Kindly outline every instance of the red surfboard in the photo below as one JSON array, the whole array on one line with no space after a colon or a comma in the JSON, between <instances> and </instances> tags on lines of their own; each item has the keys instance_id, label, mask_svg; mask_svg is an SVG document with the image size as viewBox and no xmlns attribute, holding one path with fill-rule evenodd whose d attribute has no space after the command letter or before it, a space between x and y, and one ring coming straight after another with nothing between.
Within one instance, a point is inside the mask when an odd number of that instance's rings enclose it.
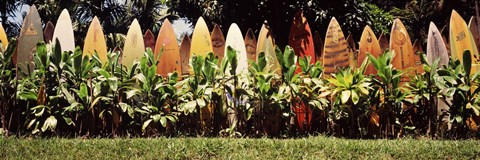
<instances>
[{"instance_id":1,"label":"red surfboard","mask_svg":"<svg viewBox=\"0 0 480 160\"><path fill-rule=\"evenodd\" d=\"M298 11L293 19L292 24L290 30L289 42L288 43L293 49L296 55L300 58L307 56L311 57L311 63L316 63L316 58L315 51L313 39L309 25L307 20L302 11L302 10ZM297 97L292 108L292 110L296 115L298 129L303 132L310 130L311 126L312 115L312 111L301 99ZM301 73L301 67L297 67L296 73Z\"/></svg>"},{"instance_id":2,"label":"red surfboard","mask_svg":"<svg viewBox=\"0 0 480 160\"><path fill-rule=\"evenodd\" d=\"M144 38L145 50L146 48L150 48L153 50L151 51L155 50L155 46L156 42L154 34L152 33L150 29L149 29L145 32Z\"/></svg>"}]
</instances>

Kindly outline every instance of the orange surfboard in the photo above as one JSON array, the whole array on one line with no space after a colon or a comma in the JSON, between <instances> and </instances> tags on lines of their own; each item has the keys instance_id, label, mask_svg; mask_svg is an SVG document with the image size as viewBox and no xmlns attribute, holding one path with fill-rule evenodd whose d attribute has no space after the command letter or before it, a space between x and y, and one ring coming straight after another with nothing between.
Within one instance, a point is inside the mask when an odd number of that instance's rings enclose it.
<instances>
[{"instance_id":1,"label":"orange surfboard","mask_svg":"<svg viewBox=\"0 0 480 160\"><path fill-rule=\"evenodd\" d=\"M385 53L386 50L389 49L389 43L387 37L382 33L379 37L379 39L378 39L381 50L382 55L384 53Z\"/></svg>"},{"instance_id":2,"label":"orange surfboard","mask_svg":"<svg viewBox=\"0 0 480 160\"><path fill-rule=\"evenodd\" d=\"M191 44L190 39L188 36L189 35L184 35L184 36L181 43L179 52L180 52L181 63L182 69L181 68L183 76L184 75L188 75L189 73L189 64L190 48Z\"/></svg>"},{"instance_id":3,"label":"orange surfboard","mask_svg":"<svg viewBox=\"0 0 480 160\"><path fill-rule=\"evenodd\" d=\"M214 27L214 28L211 35L212 42L213 52L219 59L220 62L223 57L224 57L225 45L225 38L219 26L216 24Z\"/></svg>"},{"instance_id":4,"label":"orange surfboard","mask_svg":"<svg viewBox=\"0 0 480 160\"><path fill-rule=\"evenodd\" d=\"M45 27L44 32L44 39L45 43L51 43L52 41L54 31L55 27L51 21L48 21Z\"/></svg>"},{"instance_id":5,"label":"orange surfboard","mask_svg":"<svg viewBox=\"0 0 480 160\"><path fill-rule=\"evenodd\" d=\"M463 18L454 10L453 9L452 14L450 20L450 32L449 36L451 49L451 55L453 59L459 59L463 64L463 53L466 49L471 51L472 66L471 70L471 74L473 74L480 69L480 63L479 59L480 57L473 37Z\"/></svg>"},{"instance_id":6,"label":"orange surfboard","mask_svg":"<svg viewBox=\"0 0 480 160\"><path fill-rule=\"evenodd\" d=\"M24 20L18 39L18 45L16 55L12 56L16 59L12 60L17 64L17 68L21 70L21 72L26 73L28 72L27 64L29 67L30 71L33 71L34 67L33 59L33 55L36 54L36 47L37 43L44 40L41 19L34 4L30 9Z\"/></svg>"},{"instance_id":7,"label":"orange surfboard","mask_svg":"<svg viewBox=\"0 0 480 160\"><path fill-rule=\"evenodd\" d=\"M87 32L84 42L83 52L83 56L87 55L91 57L95 52L97 53L101 61L104 63L108 61L107 52L107 48L105 38L100 22L96 16L95 16L92 21Z\"/></svg>"},{"instance_id":8,"label":"orange surfboard","mask_svg":"<svg viewBox=\"0 0 480 160\"><path fill-rule=\"evenodd\" d=\"M357 48L352 34L351 33L347 36L346 40L347 44L347 49L349 57L349 65L352 67L356 67L357 59L358 57L357 52Z\"/></svg>"},{"instance_id":9,"label":"orange surfboard","mask_svg":"<svg viewBox=\"0 0 480 160\"><path fill-rule=\"evenodd\" d=\"M300 58L302 58L306 56L310 56L311 58L311 62L309 63L315 63L316 61L315 51L314 46L313 39L309 25L307 19L304 15L302 11L300 11L302 10L298 11L293 19L290 30L290 32L288 44L292 47L295 52L296 55ZM302 70L299 66L295 73L298 73Z\"/></svg>"},{"instance_id":10,"label":"orange surfboard","mask_svg":"<svg viewBox=\"0 0 480 160\"><path fill-rule=\"evenodd\" d=\"M246 48L247 54L247 59L249 60L256 61L256 55L257 41L255 36L253 30L249 28L246 33L244 41L245 41Z\"/></svg>"},{"instance_id":11,"label":"orange surfboard","mask_svg":"<svg viewBox=\"0 0 480 160\"><path fill-rule=\"evenodd\" d=\"M145 49L150 48L153 50L155 50L155 37L153 33L152 33L150 29L149 29L145 32L144 39Z\"/></svg>"},{"instance_id":12,"label":"orange surfboard","mask_svg":"<svg viewBox=\"0 0 480 160\"><path fill-rule=\"evenodd\" d=\"M478 20L474 17L472 16L470 19L468 26L471 32L477 47L478 50L480 47L480 32L479 28L480 29L478 24Z\"/></svg>"},{"instance_id":13,"label":"orange surfboard","mask_svg":"<svg viewBox=\"0 0 480 160\"><path fill-rule=\"evenodd\" d=\"M267 72L270 73L274 72L278 75L282 75L282 72L281 67L278 61L276 56L273 38L272 31L271 33L270 28L266 22L265 22L260 30L258 37L256 55L260 55L258 54L264 51L266 59L267 66L266 64Z\"/></svg>"},{"instance_id":14,"label":"orange surfboard","mask_svg":"<svg viewBox=\"0 0 480 160\"><path fill-rule=\"evenodd\" d=\"M318 63L318 61L323 63L322 57L324 44L320 34L317 30L316 32L315 30L313 40L314 40L315 54L316 60Z\"/></svg>"},{"instance_id":15,"label":"orange surfboard","mask_svg":"<svg viewBox=\"0 0 480 160\"><path fill-rule=\"evenodd\" d=\"M6 48L8 45L8 39L4 29L1 23L0 24L0 43L2 44L2 48L5 49L6 49Z\"/></svg>"},{"instance_id":16,"label":"orange surfboard","mask_svg":"<svg viewBox=\"0 0 480 160\"><path fill-rule=\"evenodd\" d=\"M349 54L346 41L342 30L337 20L333 17L330 22L327 31L325 39L323 58L324 73L328 76L333 73L337 72L340 68L349 67Z\"/></svg>"},{"instance_id":17,"label":"orange surfboard","mask_svg":"<svg viewBox=\"0 0 480 160\"><path fill-rule=\"evenodd\" d=\"M393 67L400 70L403 70L405 74L402 76L401 81L406 82L410 80L409 76L415 75L415 56L413 52L413 47L409 35L402 22L398 18L394 20L391 31L390 40L390 48L395 54L392 60Z\"/></svg>"},{"instance_id":18,"label":"orange surfboard","mask_svg":"<svg viewBox=\"0 0 480 160\"><path fill-rule=\"evenodd\" d=\"M421 56L423 53L424 55L424 51L422 47L420 42L417 40L416 40L413 45L413 50L415 57L415 64L416 72L418 73L422 73L424 72L422 67Z\"/></svg>"},{"instance_id":19,"label":"orange surfboard","mask_svg":"<svg viewBox=\"0 0 480 160\"><path fill-rule=\"evenodd\" d=\"M378 40L375 35L372 29L367 25L363 30L359 45L359 53L357 57L357 66L361 66L364 60L368 61L367 54L368 53L377 58L378 58L381 53L382 55L382 50L380 47ZM375 69L372 64L369 64L366 69L365 74L366 75L375 74L377 73Z\"/></svg>"},{"instance_id":20,"label":"orange surfboard","mask_svg":"<svg viewBox=\"0 0 480 160\"><path fill-rule=\"evenodd\" d=\"M168 19L166 19L161 27L156 43L157 45L155 49L155 56L159 56L161 54L157 68L157 73L164 77L168 76L168 73L172 73L176 71L178 73L182 73L182 67L179 49L175 33L171 24Z\"/></svg>"}]
</instances>

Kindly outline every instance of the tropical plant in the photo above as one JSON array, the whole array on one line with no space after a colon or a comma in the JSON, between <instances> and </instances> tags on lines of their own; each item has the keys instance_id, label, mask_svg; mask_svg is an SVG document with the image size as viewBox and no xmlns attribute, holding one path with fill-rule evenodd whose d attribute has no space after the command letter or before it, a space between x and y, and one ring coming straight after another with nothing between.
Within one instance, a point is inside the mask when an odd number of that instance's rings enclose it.
<instances>
[{"instance_id":1,"label":"tropical plant","mask_svg":"<svg viewBox=\"0 0 480 160\"><path fill-rule=\"evenodd\" d=\"M438 82L440 78L437 73L439 66L438 68L439 59L435 60L431 65L426 62L426 56L423 54L421 57L422 62L423 74L418 74L412 77L411 81L406 84L406 88L410 94L406 97L406 101L412 104L416 104L407 109L411 114L409 119L410 129L417 129L423 132L432 137L436 137L437 119L437 113L439 102L438 95L440 94L440 90L438 86L441 82Z\"/></svg>"},{"instance_id":2,"label":"tropical plant","mask_svg":"<svg viewBox=\"0 0 480 160\"><path fill-rule=\"evenodd\" d=\"M331 111L331 119L336 120L344 121L345 126L340 126L342 130L339 134L343 132L350 137L355 137L359 135L361 138L366 132L366 126L362 126L363 122L368 121L369 115L371 111L371 108L369 104L369 94L373 89L371 86L371 82L370 78L364 75L365 69L368 64L368 61L364 61L360 67L354 71L350 68L345 69L333 74L331 78L327 79L331 87L331 95L333 98L332 102L333 107Z\"/></svg>"},{"instance_id":3,"label":"tropical plant","mask_svg":"<svg viewBox=\"0 0 480 160\"><path fill-rule=\"evenodd\" d=\"M211 51L204 59L204 57L195 55L196 56L191 57L191 66L193 69L193 76L185 77L186 78L175 85L175 86L180 88L177 94L179 97L179 105L177 108L178 111L184 113L184 115L191 119L190 123L195 125L197 128L202 130L203 134L210 134L212 130L212 125L213 123L215 106L212 100L213 93L215 84L218 67L216 64L218 64L218 60Z\"/></svg>"},{"instance_id":4,"label":"tropical plant","mask_svg":"<svg viewBox=\"0 0 480 160\"><path fill-rule=\"evenodd\" d=\"M328 92L328 85L324 82L322 78L323 68L320 62L311 63L311 57L307 56L300 59L298 63L301 69L299 87L299 93L298 95L303 102L307 105L305 116L310 116L311 114L312 119L306 127L308 132L317 131L326 131L327 114L329 109L329 103L328 96L330 92Z\"/></svg>"},{"instance_id":5,"label":"tropical plant","mask_svg":"<svg viewBox=\"0 0 480 160\"><path fill-rule=\"evenodd\" d=\"M135 74L131 77L135 82L133 85L127 86L126 97L128 103L124 103L120 102L120 105L123 111L127 111L132 119L136 111L142 117L147 117L142 119L142 131L145 132L147 128L158 129L158 124L165 128L170 123L176 123L178 114L172 109L177 105L176 89L174 86L177 82L178 78L178 74L175 72L169 75L165 81L162 77L156 74L157 72L158 57L155 57L151 49L147 49L144 56L139 63L135 63L130 71ZM131 109L135 107L135 112Z\"/></svg>"},{"instance_id":6,"label":"tropical plant","mask_svg":"<svg viewBox=\"0 0 480 160\"><path fill-rule=\"evenodd\" d=\"M3 131L8 136L9 131L7 127L9 123L7 121L8 117L8 113L11 113L12 107L14 105L15 95L15 77L16 69L11 59L16 49L16 42L14 39L9 46L4 50L0 46L0 105L1 127Z\"/></svg>"},{"instance_id":7,"label":"tropical plant","mask_svg":"<svg viewBox=\"0 0 480 160\"><path fill-rule=\"evenodd\" d=\"M447 67L439 70L438 73L441 78L437 84L442 91L442 99L449 107L450 118L453 128L459 136L469 136L463 133L468 133L468 130L477 131L478 125L478 118L480 115L480 100L479 96L480 88L479 89L480 72L472 73L472 58L470 50L466 50L463 54L463 64L458 60L451 61ZM451 101L447 100L448 97L452 97Z\"/></svg>"},{"instance_id":8,"label":"tropical plant","mask_svg":"<svg viewBox=\"0 0 480 160\"><path fill-rule=\"evenodd\" d=\"M393 136L398 136L397 134L398 128L402 129L402 124L399 123L398 116L402 114L403 101L406 95L403 91L404 90L400 81L403 75L402 71L393 68L392 61L394 54L390 51L386 51L385 53L376 58L370 54L368 54L368 58L371 63L377 71L377 75L372 79L374 94L372 101L379 102L378 106L380 110L380 114L379 119L381 122L384 133L383 135L384 137ZM395 129L395 124L397 125L397 129Z\"/></svg>"},{"instance_id":9,"label":"tropical plant","mask_svg":"<svg viewBox=\"0 0 480 160\"><path fill-rule=\"evenodd\" d=\"M264 52L260 52L258 56L257 62L251 62L250 74L251 74L250 78L253 92L251 92L250 98L254 105L255 110L252 116L256 119L256 129L261 131L265 134L271 136L278 136L280 132L280 127L282 119L282 111L285 105L286 101L286 95L279 93L279 86L275 77L279 76L274 73L269 73L267 67L267 61Z\"/></svg>"}]
</instances>

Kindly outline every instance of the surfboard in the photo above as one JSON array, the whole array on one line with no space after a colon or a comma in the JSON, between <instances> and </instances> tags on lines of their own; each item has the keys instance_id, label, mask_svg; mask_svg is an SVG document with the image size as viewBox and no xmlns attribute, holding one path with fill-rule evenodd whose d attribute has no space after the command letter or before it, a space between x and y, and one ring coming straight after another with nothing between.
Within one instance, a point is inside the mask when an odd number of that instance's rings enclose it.
<instances>
[{"instance_id":1,"label":"surfboard","mask_svg":"<svg viewBox=\"0 0 480 160\"><path fill-rule=\"evenodd\" d=\"M382 55L384 53L385 53L386 50L389 49L389 43L387 37L388 36L386 36L382 33L379 37L379 39L378 39L381 50Z\"/></svg>"},{"instance_id":2,"label":"surfboard","mask_svg":"<svg viewBox=\"0 0 480 160\"><path fill-rule=\"evenodd\" d=\"M253 31L251 28L249 28L245 36L245 40L244 41L246 46L247 56L248 60L251 60L256 62L256 57L257 40Z\"/></svg>"},{"instance_id":3,"label":"surfboard","mask_svg":"<svg viewBox=\"0 0 480 160\"><path fill-rule=\"evenodd\" d=\"M162 25L157 38L156 44L158 44L155 49L155 56L159 56L161 54L157 68L157 73L164 77L168 76L168 73L172 73L176 71L178 73L182 73L182 67L179 49L175 33L173 28L171 24L168 19L165 19Z\"/></svg>"},{"instance_id":4,"label":"surfboard","mask_svg":"<svg viewBox=\"0 0 480 160\"><path fill-rule=\"evenodd\" d=\"M347 44L342 30L337 20L333 17L330 22L326 34L324 47L323 60L324 72L326 76L328 76L333 73L337 72L341 68L349 66L349 55L347 48Z\"/></svg>"},{"instance_id":5,"label":"surfboard","mask_svg":"<svg viewBox=\"0 0 480 160\"><path fill-rule=\"evenodd\" d=\"M281 69L275 54L275 46L273 40L273 34L270 30L270 28L267 22L265 21L262 26L259 32L258 36L256 52L257 58L256 56L256 61L258 61L258 57L259 53L264 52L266 57L267 65L265 66L269 67L270 71L278 70L277 71L276 73L281 75Z\"/></svg>"},{"instance_id":6,"label":"surfboard","mask_svg":"<svg viewBox=\"0 0 480 160\"><path fill-rule=\"evenodd\" d=\"M154 34L152 33L150 29L148 29L145 33L144 37L144 41L145 49L147 48L151 48L153 52L154 49L155 51L155 45L156 43Z\"/></svg>"},{"instance_id":7,"label":"surfboard","mask_svg":"<svg viewBox=\"0 0 480 160\"><path fill-rule=\"evenodd\" d=\"M359 44L359 52L357 58L357 66L361 66L364 60L368 61L367 54L368 53L377 58L378 58L381 53L382 55L382 50L378 41L372 29L367 25L363 30ZM365 71L365 75L375 74L377 73L375 69L372 64L369 64L366 69Z\"/></svg>"},{"instance_id":8,"label":"surfboard","mask_svg":"<svg viewBox=\"0 0 480 160\"><path fill-rule=\"evenodd\" d=\"M219 26L216 24L214 27L214 28L211 35L212 42L213 52L219 59L220 62L223 57L224 57L225 47L225 38Z\"/></svg>"},{"instance_id":9,"label":"surfboard","mask_svg":"<svg viewBox=\"0 0 480 160\"><path fill-rule=\"evenodd\" d=\"M475 42L477 49L479 49L480 47L480 33L478 24L478 20L472 16L469 21L468 26L471 32Z\"/></svg>"},{"instance_id":10,"label":"surfboard","mask_svg":"<svg viewBox=\"0 0 480 160\"><path fill-rule=\"evenodd\" d=\"M189 64L190 48L191 44L190 39L188 36L189 35L184 35L184 36L181 43L180 50L179 49L180 54L182 69L181 68L183 76L184 75L188 75L189 73Z\"/></svg>"},{"instance_id":11,"label":"surfboard","mask_svg":"<svg viewBox=\"0 0 480 160\"><path fill-rule=\"evenodd\" d=\"M454 10L453 9L452 14L450 20L450 32L449 36L451 49L451 55L453 59L459 59L463 64L463 54L464 50L470 50L471 52L472 64L471 74L474 74L480 68L479 55L475 42L475 41L467 25L462 17Z\"/></svg>"},{"instance_id":12,"label":"surfboard","mask_svg":"<svg viewBox=\"0 0 480 160\"><path fill-rule=\"evenodd\" d=\"M438 64L438 68L444 65L448 65L449 58L448 56L448 52L442 36L440 32L436 26L433 22L430 22L428 34L427 45L427 60L429 64L432 64L436 59L440 59Z\"/></svg>"},{"instance_id":13,"label":"surfboard","mask_svg":"<svg viewBox=\"0 0 480 160\"><path fill-rule=\"evenodd\" d=\"M43 31L44 37L44 42L46 43L50 43L52 42L53 34L55 27L51 21L48 21L45 26L44 33Z\"/></svg>"},{"instance_id":14,"label":"surfboard","mask_svg":"<svg viewBox=\"0 0 480 160\"><path fill-rule=\"evenodd\" d=\"M406 82L410 80L409 76L415 75L415 63L415 59L413 51L413 47L409 35L402 22L398 18L394 20L391 30L390 39L390 48L395 54L392 60L393 67L399 70L403 70L405 74L401 77L401 82Z\"/></svg>"},{"instance_id":15,"label":"surfboard","mask_svg":"<svg viewBox=\"0 0 480 160\"><path fill-rule=\"evenodd\" d=\"M421 73L425 72L423 70L421 59L422 54L424 54L424 51L422 47L420 42L417 39L413 44L413 51L415 60L415 64L416 72L421 74Z\"/></svg>"},{"instance_id":16,"label":"surfboard","mask_svg":"<svg viewBox=\"0 0 480 160\"><path fill-rule=\"evenodd\" d=\"M315 30L313 39L314 41L315 55L316 61L322 62L323 63L322 57L324 44L320 34L317 30L316 32Z\"/></svg>"},{"instance_id":17,"label":"surfboard","mask_svg":"<svg viewBox=\"0 0 480 160\"><path fill-rule=\"evenodd\" d=\"M292 47L295 53L299 58L303 58L307 56L311 57L310 63L316 63L316 57L315 50L312 33L307 20L301 9L295 15L292 21L289 38L288 44ZM300 100L296 100L292 106L292 110L296 115L296 121L299 131L305 131L310 129L312 118L312 113L311 108L307 107L306 103ZM298 69L297 67L296 73L300 73L302 71L300 67L298 61L297 63ZM296 96L295 99L299 99Z\"/></svg>"},{"instance_id":18,"label":"surfboard","mask_svg":"<svg viewBox=\"0 0 480 160\"><path fill-rule=\"evenodd\" d=\"M357 48L352 34L350 32L346 39L347 45L347 49L349 57L349 66L354 67L354 68L358 66L356 65L358 57L357 51Z\"/></svg>"},{"instance_id":19,"label":"surfboard","mask_svg":"<svg viewBox=\"0 0 480 160\"><path fill-rule=\"evenodd\" d=\"M118 63L121 64L122 64L122 59L123 51L120 47L116 46L112 51L114 53L118 53L120 55L118 59Z\"/></svg>"},{"instance_id":20,"label":"surfboard","mask_svg":"<svg viewBox=\"0 0 480 160\"><path fill-rule=\"evenodd\" d=\"M438 68L442 67L444 65L448 65L449 60L448 53L446 46L444 42L444 38L441 33L433 22L430 22L429 27L428 33L426 53L427 55L427 62L432 65L435 60L440 59L438 63ZM441 98L436 98L437 102L438 102L437 107L437 116L441 122L447 122L448 124L448 116L443 117L443 119L440 119L442 114L446 114L448 115L449 106L442 100L439 99ZM451 103L451 98L447 98L446 100L450 103ZM431 69L435 69L437 68L433 68Z\"/></svg>"},{"instance_id":21,"label":"surfboard","mask_svg":"<svg viewBox=\"0 0 480 160\"><path fill-rule=\"evenodd\" d=\"M84 57L86 55L91 57L96 52L98 55L101 61L104 63L108 61L107 52L107 48L105 38L100 22L96 16L95 16L90 24L87 34L84 41L83 54Z\"/></svg>"},{"instance_id":22,"label":"surfboard","mask_svg":"<svg viewBox=\"0 0 480 160\"><path fill-rule=\"evenodd\" d=\"M60 44L62 51L74 51L75 49L75 44L74 40L75 40L72 24L72 23L68 10L64 9L60 15L57 21L57 25L54 32L53 36L53 40L55 39L59 39Z\"/></svg>"},{"instance_id":23,"label":"surfboard","mask_svg":"<svg viewBox=\"0 0 480 160\"><path fill-rule=\"evenodd\" d=\"M288 44L292 47L295 53L299 58L303 58L305 56L310 56L311 58L311 62L309 63L315 63L316 61L315 51L314 46L313 39L309 25L307 19L304 14L302 10L301 10L296 13L296 14L292 21L289 38ZM296 73L297 73L301 72L301 68L299 66L296 71Z\"/></svg>"},{"instance_id":24,"label":"surfboard","mask_svg":"<svg viewBox=\"0 0 480 160\"><path fill-rule=\"evenodd\" d=\"M5 49L7 48L8 44L8 39L4 29L1 23L0 24L0 43L2 43L2 48Z\"/></svg>"},{"instance_id":25,"label":"surfboard","mask_svg":"<svg viewBox=\"0 0 480 160\"><path fill-rule=\"evenodd\" d=\"M143 56L144 56L145 48L142 31L137 19L134 19L127 33L127 34L124 46L122 58L122 65L124 65L128 68L132 67L135 61L140 61Z\"/></svg>"},{"instance_id":26,"label":"surfboard","mask_svg":"<svg viewBox=\"0 0 480 160\"><path fill-rule=\"evenodd\" d=\"M446 24L442 29L440 32L441 32L443 40L445 43L446 49L447 47L448 56L450 57L451 55L450 42L448 38L446 37L449 37L449 33L448 24Z\"/></svg>"},{"instance_id":27,"label":"surfboard","mask_svg":"<svg viewBox=\"0 0 480 160\"><path fill-rule=\"evenodd\" d=\"M17 68L19 68L21 72L26 73L28 72L27 66L28 64L31 72L34 68L33 59L33 55L36 54L36 47L37 43L44 40L41 19L35 5L32 5L29 10L29 11L24 20L18 39L18 45L16 53L16 56L12 56L16 59L12 60L17 64Z\"/></svg>"},{"instance_id":28,"label":"surfboard","mask_svg":"<svg viewBox=\"0 0 480 160\"><path fill-rule=\"evenodd\" d=\"M194 54L196 55L200 55L204 57L210 52L214 52L213 51L211 40L210 33L206 24L203 18L201 16L197 21L193 33L191 41L190 56L192 58Z\"/></svg>"},{"instance_id":29,"label":"surfboard","mask_svg":"<svg viewBox=\"0 0 480 160\"><path fill-rule=\"evenodd\" d=\"M245 46L244 39L240 29L236 23L232 23L229 28L226 39L225 44L226 47L230 46L231 47L236 50L237 55L238 63L236 70L236 74L248 74L248 67L247 52ZM227 55L227 51L226 49L224 55Z\"/></svg>"},{"instance_id":30,"label":"surfboard","mask_svg":"<svg viewBox=\"0 0 480 160\"><path fill-rule=\"evenodd\" d=\"M267 65L266 64L267 72L270 73L276 73L276 74L281 76L282 74L281 67L278 61L276 56L273 38L272 31L271 33L270 28L266 22L262 25L258 37L256 52L257 58L257 63L258 61L258 57L259 53L264 52L265 54Z\"/></svg>"}]
</instances>

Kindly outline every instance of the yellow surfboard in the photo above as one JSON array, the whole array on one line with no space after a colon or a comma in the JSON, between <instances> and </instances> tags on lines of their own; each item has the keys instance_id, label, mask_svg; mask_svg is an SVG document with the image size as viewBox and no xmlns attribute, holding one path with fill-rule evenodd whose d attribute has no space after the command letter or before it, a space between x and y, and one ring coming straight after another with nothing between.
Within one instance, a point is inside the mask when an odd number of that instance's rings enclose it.
<instances>
[{"instance_id":1,"label":"yellow surfboard","mask_svg":"<svg viewBox=\"0 0 480 160\"><path fill-rule=\"evenodd\" d=\"M265 22L260 30L258 37L256 52L257 58L257 63L258 61L258 57L259 53L264 52L265 54L267 64L266 67L268 73L270 73L274 72L279 75L283 75L282 74L281 68L276 56L272 31L271 33L270 28L266 22Z\"/></svg>"},{"instance_id":2,"label":"yellow surfboard","mask_svg":"<svg viewBox=\"0 0 480 160\"><path fill-rule=\"evenodd\" d=\"M480 29L478 24L478 20L474 17L472 16L469 21L468 26L471 32L473 37L476 44L477 49L479 49L480 47Z\"/></svg>"},{"instance_id":3,"label":"yellow surfboard","mask_svg":"<svg viewBox=\"0 0 480 160\"><path fill-rule=\"evenodd\" d=\"M333 73L337 72L340 69L349 66L349 53L347 49L347 44L342 30L337 20L333 17L330 22L327 31L325 39L323 58L324 73L328 76Z\"/></svg>"},{"instance_id":4,"label":"yellow surfboard","mask_svg":"<svg viewBox=\"0 0 480 160\"><path fill-rule=\"evenodd\" d=\"M453 9L452 14L450 20L450 32L449 36L451 49L451 55L453 59L459 59L463 64L463 53L466 49L471 51L472 65L471 74L473 74L478 70L480 66L479 61L479 54L473 37L463 18L454 10Z\"/></svg>"},{"instance_id":5,"label":"yellow surfboard","mask_svg":"<svg viewBox=\"0 0 480 160\"><path fill-rule=\"evenodd\" d=\"M213 51L210 34L208 27L202 17L200 17L197 21L193 33L191 41L190 55L190 59L194 55L199 55L205 57L209 52L213 52ZM193 69L190 68L190 73L193 74Z\"/></svg>"},{"instance_id":6,"label":"yellow surfboard","mask_svg":"<svg viewBox=\"0 0 480 160\"><path fill-rule=\"evenodd\" d=\"M65 8L60 15L57 21L57 24L54 32L52 41L55 41L58 37L62 51L74 51L75 48L74 35L72 24L69 13Z\"/></svg>"},{"instance_id":7,"label":"yellow surfboard","mask_svg":"<svg viewBox=\"0 0 480 160\"><path fill-rule=\"evenodd\" d=\"M92 21L87 32L84 42L83 52L83 56L88 55L86 56L91 56L96 53L97 53L101 61L104 63L108 61L107 52L107 48L105 38L100 22L96 16L95 16Z\"/></svg>"},{"instance_id":8,"label":"yellow surfboard","mask_svg":"<svg viewBox=\"0 0 480 160\"><path fill-rule=\"evenodd\" d=\"M367 25L364 29L362 33L359 45L359 52L357 58L357 66L360 66L367 57L367 53L368 53L377 58L378 58L381 53L382 53L382 49L380 47L378 40L375 35L372 29ZM372 64L371 64L366 68L365 75L376 74L376 71Z\"/></svg>"},{"instance_id":9,"label":"yellow surfboard","mask_svg":"<svg viewBox=\"0 0 480 160\"><path fill-rule=\"evenodd\" d=\"M176 71L178 74L182 74L182 67L179 49L175 33L173 28L171 24L168 19L165 19L164 23L163 23L159 32L158 37L156 42L155 55L157 58L161 54L157 68L157 73L164 77L168 76L168 73L172 73Z\"/></svg>"},{"instance_id":10,"label":"yellow surfboard","mask_svg":"<svg viewBox=\"0 0 480 160\"><path fill-rule=\"evenodd\" d=\"M0 43L2 43L2 48L5 49L6 49L6 48L8 45L8 39L4 29L1 23L0 24Z\"/></svg>"},{"instance_id":11,"label":"yellow surfboard","mask_svg":"<svg viewBox=\"0 0 480 160\"><path fill-rule=\"evenodd\" d=\"M122 65L124 65L128 68L132 67L135 61L140 61L143 56L144 56L145 48L142 31L137 19L134 19L129 29L127 34L123 51L122 61Z\"/></svg>"},{"instance_id":12,"label":"yellow surfboard","mask_svg":"<svg viewBox=\"0 0 480 160\"><path fill-rule=\"evenodd\" d=\"M395 52L395 54L392 60L393 67L397 69L402 70L406 73L402 76L401 81L406 82L410 80L409 76L415 75L415 57L413 51L413 47L409 35L402 22L398 18L394 20L391 31L390 40L390 50Z\"/></svg>"}]
</instances>

